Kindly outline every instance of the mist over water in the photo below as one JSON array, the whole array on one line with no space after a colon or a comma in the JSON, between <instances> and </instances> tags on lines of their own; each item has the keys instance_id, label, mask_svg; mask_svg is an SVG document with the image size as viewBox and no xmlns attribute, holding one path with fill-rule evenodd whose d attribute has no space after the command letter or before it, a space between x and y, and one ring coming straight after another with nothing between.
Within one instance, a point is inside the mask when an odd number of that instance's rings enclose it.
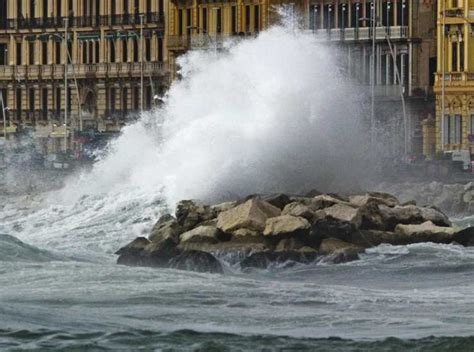
<instances>
[{"instance_id":1,"label":"mist over water","mask_svg":"<svg viewBox=\"0 0 474 352\"><path fill-rule=\"evenodd\" d=\"M334 54L327 46L317 42L312 34L306 34L291 25L272 27L255 38L227 44L227 50L217 54L213 51L192 51L179 59L181 79L171 86L162 108L143 117L139 122L124 129L122 134L110 147L110 152L95 167L91 174L83 175L78 183L77 176L66 190L69 199L74 192L79 195L138 188L148 192L163 192L170 204L185 198L213 200L245 195L250 193L275 191L296 192L317 188L335 191L341 188L355 188L366 173L366 140L362 123L362 94L340 70Z\"/></svg>"}]
</instances>

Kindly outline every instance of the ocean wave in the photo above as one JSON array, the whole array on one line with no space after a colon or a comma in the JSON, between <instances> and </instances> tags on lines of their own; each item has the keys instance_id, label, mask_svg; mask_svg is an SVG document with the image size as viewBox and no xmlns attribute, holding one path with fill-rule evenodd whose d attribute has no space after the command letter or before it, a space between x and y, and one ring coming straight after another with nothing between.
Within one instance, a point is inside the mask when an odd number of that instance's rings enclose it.
<instances>
[{"instance_id":1,"label":"ocean wave","mask_svg":"<svg viewBox=\"0 0 474 352\"><path fill-rule=\"evenodd\" d=\"M27 262L45 262L59 260L65 260L66 258L60 255L29 245L10 235L0 234L0 262L16 262L20 261Z\"/></svg>"},{"instance_id":2,"label":"ocean wave","mask_svg":"<svg viewBox=\"0 0 474 352\"><path fill-rule=\"evenodd\" d=\"M171 332L161 332L142 330L106 332L79 332L75 333L60 331L40 330L36 331L24 330L0 330L0 348L7 351L25 348L32 349L46 349L50 351L81 350L86 349L90 351L115 350L132 350L141 349L152 350L211 351L242 351L246 350L261 351L278 351L282 350L295 351L341 351L348 352L365 351L369 352L398 351L451 351L464 352L471 351L474 344L474 336L460 337L430 337L419 339L400 339L392 337L381 340L355 340L333 337L317 339L303 338L294 338L286 336L272 335L244 335L214 332L200 332L192 330L179 330Z\"/></svg>"}]
</instances>

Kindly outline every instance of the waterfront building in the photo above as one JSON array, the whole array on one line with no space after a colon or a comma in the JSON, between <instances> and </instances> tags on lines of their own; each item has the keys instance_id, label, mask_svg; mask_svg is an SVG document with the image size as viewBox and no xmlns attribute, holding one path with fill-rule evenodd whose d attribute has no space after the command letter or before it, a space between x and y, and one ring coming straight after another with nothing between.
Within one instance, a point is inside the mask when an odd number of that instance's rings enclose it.
<instances>
[{"instance_id":1,"label":"waterfront building","mask_svg":"<svg viewBox=\"0 0 474 352\"><path fill-rule=\"evenodd\" d=\"M121 126L137 112L149 109L157 102L156 96L165 91L169 81L166 68L165 23L166 2L162 0L5 0L0 2L0 88L6 109L6 127L0 118L0 135L17 133L31 129L44 152L53 152L63 149L72 149L73 143L79 143L85 135L119 132ZM65 82L65 70L67 62L67 79Z\"/></svg>"},{"instance_id":2,"label":"waterfront building","mask_svg":"<svg viewBox=\"0 0 474 352\"><path fill-rule=\"evenodd\" d=\"M295 13L302 15L306 7L306 1L270 0L246 0L224 1L194 0L169 0L169 7L167 17L167 38L168 60L171 72L176 72L176 58L183 53L190 49L219 49L224 41L232 37L238 38L253 37L273 23L279 18L276 6L281 5L286 5Z\"/></svg>"},{"instance_id":3,"label":"waterfront building","mask_svg":"<svg viewBox=\"0 0 474 352\"><path fill-rule=\"evenodd\" d=\"M435 12L436 5L430 0L419 1L409 0L362 0L358 1L340 0L311 0L289 1L254 0L219 1L193 0L170 0L167 27L168 60L173 73L176 69L175 59L187 50L204 48L217 50L225 39L232 36L243 38L254 36L274 22L278 16L274 5L285 4L301 18L305 27L323 41L340 48L337 63L356 81L369 89L374 74L375 88L375 108L377 139L382 140L398 152L401 144L406 144L410 153L421 153L422 145L420 121L434 115L434 100L432 89L436 67ZM375 19L375 66L371 67L373 27ZM401 90L406 101L406 113L404 117L401 101ZM391 51L388 42L393 46Z\"/></svg>"},{"instance_id":4,"label":"waterfront building","mask_svg":"<svg viewBox=\"0 0 474 352\"><path fill-rule=\"evenodd\" d=\"M472 155L474 151L474 46L473 42L474 30L474 0L439 0L437 8L437 68L435 84L436 102L436 119L435 130L430 141L432 145L436 144L436 151L469 150Z\"/></svg>"},{"instance_id":5,"label":"waterfront building","mask_svg":"<svg viewBox=\"0 0 474 352\"><path fill-rule=\"evenodd\" d=\"M371 93L371 85L374 81L375 109L375 138L395 152L405 151L410 154L420 154L422 150L421 122L434 114L434 99L432 91L436 66L435 15L436 4L430 0L419 1L409 0L377 0L345 1L309 0L307 19L308 26L317 35L340 48L340 64L347 74L367 88L367 92ZM375 48L375 62L372 68L372 48L373 44ZM405 114L401 100L402 94L407 108Z\"/></svg>"}]
</instances>

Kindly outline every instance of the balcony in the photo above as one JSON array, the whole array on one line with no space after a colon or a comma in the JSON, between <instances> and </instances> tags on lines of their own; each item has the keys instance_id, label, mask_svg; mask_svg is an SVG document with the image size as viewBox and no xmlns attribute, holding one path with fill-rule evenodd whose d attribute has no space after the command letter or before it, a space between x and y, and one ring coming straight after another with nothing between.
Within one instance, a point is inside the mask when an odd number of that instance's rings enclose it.
<instances>
[{"instance_id":1,"label":"balcony","mask_svg":"<svg viewBox=\"0 0 474 352\"><path fill-rule=\"evenodd\" d=\"M450 72L444 74L445 87L474 87L474 73L460 72ZM442 82L442 73L435 73L435 87L440 89Z\"/></svg>"},{"instance_id":2,"label":"balcony","mask_svg":"<svg viewBox=\"0 0 474 352\"><path fill-rule=\"evenodd\" d=\"M340 28L326 29L308 30L308 32L313 32L321 41L366 41L372 39L372 28L368 27L360 27L358 28ZM387 36L392 40L401 40L408 39L408 26L396 26L382 27L378 26L375 31L375 39L379 41L385 41Z\"/></svg>"},{"instance_id":3,"label":"balcony","mask_svg":"<svg viewBox=\"0 0 474 352\"><path fill-rule=\"evenodd\" d=\"M128 77L138 77L141 73L141 64L136 62L131 63L109 63L87 64L80 64L68 65L68 72L69 78L105 78ZM64 78L64 65L59 64L57 65L41 65L19 66L0 66L0 81L5 80L15 80L19 81L24 80L55 79L59 80ZM166 74L163 63L159 62L144 62L143 67L143 72L145 76L154 76Z\"/></svg>"},{"instance_id":4,"label":"balcony","mask_svg":"<svg viewBox=\"0 0 474 352\"><path fill-rule=\"evenodd\" d=\"M113 26L136 25L140 25L140 16L139 12L134 14L109 15L93 16L81 16L77 17L73 16L68 17L68 27L90 27ZM13 30L28 29L64 28L64 21L65 17L47 17L43 18L30 18L8 19L7 22L7 29ZM144 13L144 24L147 25L153 24L163 26L165 20L163 12L155 13Z\"/></svg>"}]
</instances>

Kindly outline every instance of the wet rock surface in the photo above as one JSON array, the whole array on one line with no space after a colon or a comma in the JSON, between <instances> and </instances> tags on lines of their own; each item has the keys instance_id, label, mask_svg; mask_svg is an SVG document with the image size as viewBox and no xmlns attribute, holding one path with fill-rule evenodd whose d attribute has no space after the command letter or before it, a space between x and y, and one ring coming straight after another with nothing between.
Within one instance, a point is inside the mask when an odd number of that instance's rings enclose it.
<instances>
[{"instance_id":1,"label":"wet rock surface","mask_svg":"<svg viewBox=\"0 0 474 352\"><path fill-rule=\"evenodd\" d=\"M446 214L434 206L418 206L415 202L401 203L395 196L381 192L370 192L344 196L333 194L317 194L313 197L307 196L289 196L282 194L249 196L241 200L213 205L204 205L192 200L178 202L175 216L165 215L160 218L153 228L148 239L140 237L117 251L119 265L167 267L183 270L192 270L201 272L222 273L224 268L217 258L223 255L237 255L241 269L266 269L275 265L308 264L314 262L338 264L354 261L368 248L382 244L403 245L423 242L454 243L466 246L474 246L474 228L460 230L453 226Z\"/></svg>"}]
</instances>

